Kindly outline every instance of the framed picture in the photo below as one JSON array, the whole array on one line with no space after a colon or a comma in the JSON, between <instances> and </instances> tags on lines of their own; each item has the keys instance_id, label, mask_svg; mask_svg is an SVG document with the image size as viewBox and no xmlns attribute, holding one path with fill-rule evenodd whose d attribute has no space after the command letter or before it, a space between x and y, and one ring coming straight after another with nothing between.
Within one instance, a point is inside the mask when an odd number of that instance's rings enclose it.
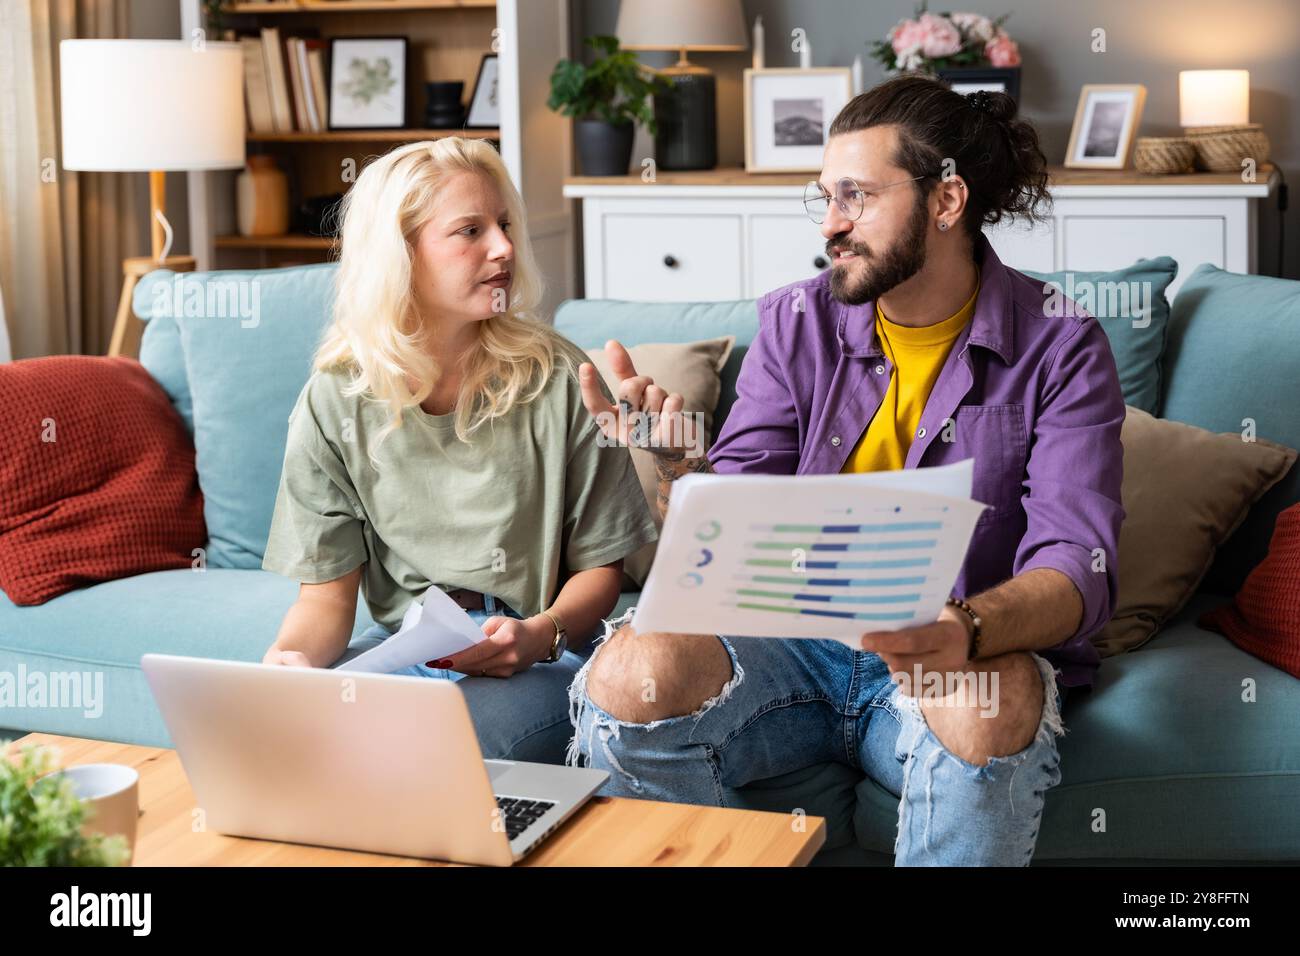
<instances>
[{"instance_id":1,"label":"framed picture","mask_svg":"<svg viewBox=\"0 0 1300 956\"><path fill-rule=\"evenodd\" d=\"M754 69L744 69L745 167L748 172L817 172L821 169L823 153L831 123L853 94L850 68L788 68Z\"/></svg>"},{"instance_id":2,"label":"framed picture","mask_svg":"<svg viewBox=\"0 0 1300 956\"><path fill-rule=\"evenodd\" d=\"M965 68L939 69L937 73L954 91L963 95L982 90L993 92L1004 92L1019 100L1020 70L1017 66L1011 68Z\"/></svg>"},{"instance_id":3,"label":"framed picture","mask_svg":"<svg viewBox=\"0 0 1300 956\"><path fill-rule=\"evenodd\" d=\"M1090 84L1082 86L1064 163L1065 167L1116 169L1126 169L1131 155L1145 102L1146 90L1142 84Z\"/></svg>"},{"instance_id":4,"label":"framed picture","mask_svg":"<svg viewBox=\"0 0 1300 956\"><path fill-rule=\"evenodd\" d=\"M485 54L480 65L466 120L466 129L498 128L500 124L500 107L498 85L499 59L497 54Z\"/></svg>"},{"instance_id":5,"label":"framed picture","mask_svg":"<svg viewBox=\"0 0 1300 956\"><path fill-rule=\"evenodd\" d=\"M333 130L400 128L406 126L406 107L407 39L403 37L339 37L330 39L330 58L329 128Z\"/></svg>"}]
</instances>

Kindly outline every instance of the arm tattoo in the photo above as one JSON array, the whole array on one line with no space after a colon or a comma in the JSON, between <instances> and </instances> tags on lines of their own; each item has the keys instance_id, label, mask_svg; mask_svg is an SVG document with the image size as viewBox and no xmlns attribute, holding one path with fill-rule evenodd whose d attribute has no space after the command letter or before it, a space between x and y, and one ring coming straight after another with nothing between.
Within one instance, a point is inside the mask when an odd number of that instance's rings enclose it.
<instances>
[{"instance_id":1,"label":"arm tattoo","mask_svg":"<svg viewBox=\"0 0 1300 956\"><path fill-rule=\"evenodd\" d=\"M666 517L672 483L678 478L688 473L709 474L714 473L707 455L702 454L694 457L687 457L683 454L678 456L655 455L656 474L658 479L657 490L657 502L661 519Z\"/></svg>"}]
</instances>

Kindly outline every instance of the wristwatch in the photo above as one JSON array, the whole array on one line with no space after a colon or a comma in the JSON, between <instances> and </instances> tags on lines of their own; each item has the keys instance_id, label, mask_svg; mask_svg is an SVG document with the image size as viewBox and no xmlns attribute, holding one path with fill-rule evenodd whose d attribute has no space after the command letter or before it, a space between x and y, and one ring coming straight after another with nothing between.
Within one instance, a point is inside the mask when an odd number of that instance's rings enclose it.
<instances>
[{"instance_id":1,"label":"wristwatch","mask_svg":"<svg viewBox=\"0 0 1300 956\"><path fill-rule=\"evenodd\" d=\"M567 632L558 617L548 610L542 610L543 614L550 618L556 629L555 637L552 643L549 656L545 660L549 663L558 662L567 648Z\"/></svg>"}]
</instances>

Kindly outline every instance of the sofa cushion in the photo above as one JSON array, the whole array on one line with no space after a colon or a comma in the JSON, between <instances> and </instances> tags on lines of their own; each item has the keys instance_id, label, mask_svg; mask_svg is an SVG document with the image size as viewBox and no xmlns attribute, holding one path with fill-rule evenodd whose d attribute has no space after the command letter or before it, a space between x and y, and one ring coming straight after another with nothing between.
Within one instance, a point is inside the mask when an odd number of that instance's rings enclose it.
<instances>
[{"instance_id":1,"label":"sofa cushion","mask_svg":"<svg viewBox=\"0 0 1300 956\"><path fill-rule=\"evenodd\" d=\"M15 604L34 605L86 585L147 571L190 566L206 537L192 441L161 387L135 359L53 355L0 366L0 587Z\"/></svg>"},{"instance_id":2,"label":"sofa cushion","mask_svg":"<svg viewBox=\"0 0 1300 956\"><path fill-rule=\"evenodd\" d=\"M187 429L192 436L194 430L192 401L185 369L184 355L181 346L179 327L173 318L165 315L147 320L141 342L139 361L160 385L185 423Z\"/></svg>"},{"instance_id":3,"label":"sofa cushion","mask_svg":"<svg viewBox=\"0 0 1300 956\"><path fill-rule=\"evenodd\" d=\"M1121 435L1124 450L1122 499L1126 514L1119 541L1119 593L1113 617L1092 640L1103 657L1131 650L1151 638L1164 621L1184 606L1209 568L1216 550L1243 521L1252 505L1294 466L1297 451L1263 440L1244 443L1238 434L1217 435L1183 423L1158 419L1129 406Z\"/></svg>"},{"instance_id":4,"label":"sofa cushion","mask_svg":"<svg viewBox=\"0 0 1300 956\"><path fill-rule=\"evenodd\" d=\"M743 359L757 332L758 318L755 300L744 300L696 303L651 303L588 299L563 301L555 315L555 328L583 349L600 348L612 337L628 347L648 343L683 343L728 335L735 336L735 346L721 372L721 394L714 414L712 439L716 437L736 397L736 382Z\"/></svg>"},{"instance_id":5,"label":"sofa cushion","mask_svg":"<svg viewBox=\"0 0 1300 956\"><path fill-rule=\"evenodd\" d=\"M1201 617L1200 626L1223 634L1247 652L1300 679L1300 503L1289 508L1278 517L1268 555L1251 573L1231 604L1214 609Z\"/></svg>"},{"instance_id":6,"label":"sofa cushion","mask_svg":"<svg viewBox=\"0 0 1300 956\"><path fill-rule=\"evenodd\" d=\"M1126 404L1156 415L1160 397L1161 358L1165 348L1170 311L1166 290L1177 274L1179 264L1167 255L1157 258L1140 260L1132 266L1108 272L1072 270L1048 273L1023 270L1025 274L1051 285L1099 320L1114 355Z\"/></svg>"},{"instance_id":7,"label":"sofa cushion","mask_svg":"<svg viewBox=\"0 0 1300 956\"><path fill-rule=\"evenodd\" d=\"M208 560L213 567L255 569L260 568L282 467L290 412L309 374L311 358L332 312L334 263L272 270L177 274L161 269L143 278L135 292L135 310L150 320L172 319L177 325L193 407L194 443L209 537Z\"/></svg>"},{"instance_id":8,"label":"sofa cushion","mask_svg":"<svg viewBox=\"0 0 1300 956\"><path fill-rule=\"evenodd\" d=\"M1217 599L1200 594L1143 650L1104 661L1092 693L1070 698L1063 713L1068 733L1060 739L1062 784L1048 794L1038 854L1044 859L1300 860L1300 815L1295 813L1300 787L1300 682L1194 623ZM1098 810L1106 812L1102 832Z\"/></svg>"},{"instance_id":9,"label":"sofa cushion","mask_svg":"<svg viewBox=\"0 0 1300 956\"><path fill-rule=\"evenodd\" d=\"M19 607L0 595L0 673L42 675L48 682L54 675L89 674L103 684L100 712L91 717L82 706L4 707L0 724L13 728L159 746L172 746L139 667L141 655L148 652L257 662L273 642L287 610L297 598L298 583L269 572L208 568L204 570L171 570L127 577L70 592L37 607ZM373 624L363 599L358 601L354 638Z\"/></svg>"},{"instance_id":10,"label":"sofa cushion","mask_svg":"<svg viewBox=\"0 0 1300 956\"><path fill-rule=\"evenodd\" d=\"M725 336L686 344L667 343L634 345L627 349L638 374L650 376L665 392L682 394L684 412L703 415L702 453L707 452L713 419L721 388L719 374L734 345L734 336ZM657 499L658 480L654 452L633 447L631 454L638 478L657 528L662 528ZM656 541L645 545L624 560L624 570L633 587L640 588L647 578L657 547ZM588 356L614 395L618 394L618 386L603 348L586 349Z\"/></svg>"},{"instance_id":11,"label":"sofa cushion","mask_svg":"<svg viewBox=\"0 0 1300 956\"><path fill-rule=\"evenodd\" d=\"M1298 449L1300 444L1300 281L1234 274L1203 263L1185 281L1173 303L1168 344L1163 361L1164 373L1160 417L1186 422L1211 431L1252 434ZM1236 594L1249 571L1265 556L1277 514L1300 499L1300 469L1295 469L1256 504L1238 532L1223 545L1203 587L1227 595Z\"/></svg>"}]
</instances>

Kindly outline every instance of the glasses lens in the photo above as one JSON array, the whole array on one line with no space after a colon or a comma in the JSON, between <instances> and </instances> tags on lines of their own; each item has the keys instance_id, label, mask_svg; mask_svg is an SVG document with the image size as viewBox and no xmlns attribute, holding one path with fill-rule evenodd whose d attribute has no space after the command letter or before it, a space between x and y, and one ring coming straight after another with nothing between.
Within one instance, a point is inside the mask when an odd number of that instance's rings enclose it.
<instances>
[{"instance_id":1,"label":"glasses lens","mask_svg":"<svg viewBox=\"0 0 1300 956\"><path fill-rule=\"evenodd\" d=\"M852 179L841 179L837 184L837 199L839 207L845 217L851 221L857 221L863 213L864 203L863 193L857 184Z\"/></svg>"},{"instance_id":2,"label":"glasses lens","mask_svg":"<svg viewBox=\"0 0 1300 956\"><path fill-rule=\"evenodd\" d=\"M811 180L805 187L804 204L810 218L815 223L820 224L826 220L829 199L822 191L820 184Z\"/></svg>"}]
</instances>

